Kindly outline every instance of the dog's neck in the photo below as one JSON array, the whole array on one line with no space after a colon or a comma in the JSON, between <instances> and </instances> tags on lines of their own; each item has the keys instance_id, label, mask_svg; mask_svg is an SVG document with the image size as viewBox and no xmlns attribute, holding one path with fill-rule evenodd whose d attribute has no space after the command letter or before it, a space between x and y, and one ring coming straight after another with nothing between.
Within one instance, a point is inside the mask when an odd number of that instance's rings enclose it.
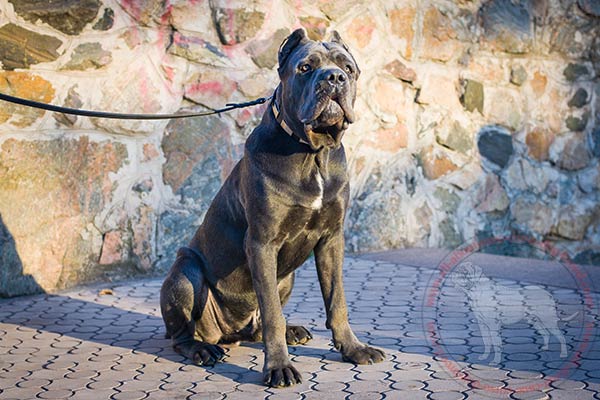
<instances>
[{"instance_id":1,"label":"dog's neck","mask_svg":"<svg viewBox=\"0 0 600 400\"><path fill-rule=\"evenodd\" d=\"M271 109L276 120L281 127L288 135L296 140L300 143L311 146L310 144L303 139L296 135L290 127L286 122L283 115L280 111L280 106L279 108L277 97L277 93L274 93L271 105Z\"/></svg>"},{"instance_id":2,"label":"dog's neck","mask_svg":"<svg viewBox=\"0 0 600 400\"><path fill-rule=\"evenodd\" d=\"M339 147L340 143L336 146L331 146L331 141L334 140L329 136L323 135L323 138L311 139L307 133L298 133L298 130L301 130L303 125L299 121L295 124L289 120L290 116L288 114L286 119L286 114L284 111L283 96L281 92L281 86L278 86L275 90L270 108L273 116L283 131L287 133L292 138L299 143L308 147L308 151L314 153L319 153L326 149L333 147ZM330 141L325 140L326 138ZM342 133L340 133L341 138Z\"/></svg>"}]
</instances>

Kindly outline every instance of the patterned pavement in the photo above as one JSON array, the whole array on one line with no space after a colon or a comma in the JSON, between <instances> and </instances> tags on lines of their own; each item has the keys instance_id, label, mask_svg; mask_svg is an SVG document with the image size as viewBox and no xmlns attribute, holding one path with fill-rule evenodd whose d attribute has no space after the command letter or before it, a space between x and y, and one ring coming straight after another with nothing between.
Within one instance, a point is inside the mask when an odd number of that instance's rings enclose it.
<instances>
[{"instance_id":1,"label":"patterned pavement","mask_svg":"<svg viewBox=\"0 0 600 400\"><path fill-rule=\"evenodd\" d=\"M435 269L348 256L345 267L345 284L352 326L359 339L386 350L387 360L380 364L359 366L342 362L340 354L331 348L329 332L324 327L324 311L314 265L309 261L298 271L294 291L285 311L290 323L306 325L315 338L304 346L290 347L291 357L304 379L303 384L284 389L270 389L260 384L263 359L262 345L252 344L228 349L226 361L210 369L191 365L171 350L169 341L165 339L158 303L161 279L146 279L111 285L112 294L100 294L104 286L91 286L54 294L0 300L0 399L257 399L480 399L502 398L519 399L600 399L599 295L582 287L554 287L464 274L454 280ZM498 344L498 364L494 363L494 351L482 360L486 342ZM565 338L566 356L560 357L560 334ZM551 329L553 318L558 318L559 335ZM549 338L548 349L544 350L544 335Z\"/></svg>"}]
</instances>

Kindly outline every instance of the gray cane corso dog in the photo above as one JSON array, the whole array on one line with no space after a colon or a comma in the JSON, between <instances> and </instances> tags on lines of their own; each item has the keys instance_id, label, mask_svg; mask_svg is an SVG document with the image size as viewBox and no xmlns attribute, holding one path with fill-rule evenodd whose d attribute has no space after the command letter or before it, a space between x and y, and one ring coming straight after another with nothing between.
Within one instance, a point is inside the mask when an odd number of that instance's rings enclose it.
<instances>
[{"instance_id":1,"label":"gray cane corso dog","mask_svg":"<svg viewBox=\"0 0 600 400\"><path fill-rule=\"evenodd\" d=\"M326 326L332 330L333 342L346 361L363 364L384 361L385 353L360 342L350 328L342 280L344 249L343 226L349 191L345 154L341 139L348 125L355 120L354 105L359 67L336 31L328 42L316 42L308 39L304 30L298 29L282 43L278 54L280 82L270 106L246 142L244 156L234 168L211 204L202 224L187 247L181 248L161 290L161 309L167 332L176 351L198 364L211 365L223 358L224 353L219 344L263 340L265 349L264 382L275 387L292 385L301 382L301 375L290 362L287 345L305 344L312 337L308 330L300 326L287 325L281 310L291 294L295 270L314 252L317 270L327 317Z\"/></svg>"}]
</instances>

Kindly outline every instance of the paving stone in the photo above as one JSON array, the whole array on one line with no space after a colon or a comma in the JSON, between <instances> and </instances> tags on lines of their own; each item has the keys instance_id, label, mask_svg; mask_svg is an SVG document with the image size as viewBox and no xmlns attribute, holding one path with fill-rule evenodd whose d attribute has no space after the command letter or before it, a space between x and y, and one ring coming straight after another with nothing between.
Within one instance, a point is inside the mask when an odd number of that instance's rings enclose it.
<instances>
[{"instance_id":1,"label":"paving stone","mask_svg":"<svg viewBox=\"0 0 600 400\"><path fill-rule=\"evenodd\" d=\"M392 389L402 391L409 391L418 390L424 388L426 385L425 381L415 380L401 380L393 383L391 386Z\"/></svg>"},{"instance_id":2,"label":"paving stone","mask_svg":"<svg viewBox=\"0 0 600 400\"><path fill-rule=\"evenodd\" d=\"M587 400L594 399L594 394L597 394L597 392L588 390L579 390L575 391L571 390L553 390L548 393L552 400Z\"/></svg>"},{"instance_id":3,"label":"paving stone","mask_svg":"<svg viewBox=\"0 0 600 400\"><path fill-rule=\"evenodd\" d=\"M118 390L123 392L128 391L136 392L140 391L151 390L158 390L159 386L162 382L158 381L152 382L136 380L127 380L122 382L122 385L118 387Z\"/></svg>"},{"instance_id":4,"label":"paving stone","mask_svg":"<svg viewBox=\"0 0 600 400\"><path fill-rule=\"evenodd\" d=\"M38 370L32 370L30 375L28 376L32 379L47 379L52 381L59 380L63 378L64 378L65 371L61 370L36 369Z\"/></svg>"},{"instance_id":5,"label":"paving stone","mask_svg":"<svg viewBox=\"0 0 600 400\"><path fill-rule=\"evenodd\" d=\"M348 387L346 391L353 393L375 392L380 393L384 392L389 389L392 383L388 381L381 381L383 380L375 381L361 381L357 380L355 381L348 382Z\"/></svg>"},{"instance_id":6,"label":"paving stone","mask_svg":"<svg viewBox=\"0 0 600 400\"><path fill-rule=\"evenodd\" d=\"M2 393L2 399L13 399L18 400L25 399L36 398L38 393L42 392L43 390L39 388L22 388L14 387L5 389Z\"/></svg>"},{"instance_id":7,"label":"paving stone","mask_svg":"<svg viewBox=\"0 0 600 400\"><path fill-rule=\"evenodd\" d=\"M374 371L370 372L365 371L361 372L360 372L355 376L357 380L368 381L382 381L385 379L387 379L390 374L386 372L380 371Z\"/></svg>"},{"instance_id":8,"label":"paving stone","mask_svg":"<svg viewBox=\"0 0 600 400\"><path fill-rule=\"evenodd\" d=\"M341 360L341 356L339 357L340 361L336 360L336 362L328 363L323 366L323 370L328 371L350 371L354 369L355 365L350 363L344 362L340 362ZM353 375L357 373L358 372L354 372Z\"/></svg>"},{"instance_id":9,"label":"paving stone","mask_svg":"<svg viewBox=\"0 0 600 400\"><path fill-rule=\"evenodd\" d=\"M423 370L413 369L411 370L400 370L390 371L390 376L389 380L396 381L396 382L406 380L411 380L426 381L431 379L431 371Z\"/></svg>"},{"instance_id":10,"label":"paving stone","mask_svg":"<svg viewBox=\"0 0 600 400\"><path fill-rule=\"evenodd\" d=\"M103 390L116 389L121 386L121 382L109 381L95 381L91 383L86 386L90 389L97 390Z\"/></svg>"},{"instance_id":11,"label":"paving stone","mask_svg":"<svg viewBox=\"0 0 600 400\"><path fill-rule=\"evenodd\" d=\"M233 392L227 393L227 395L226 399L229 400L245 400L251 397L251 398L262 399L269 398L267 397L271 394L267 392L263 393L254 393L250 394L247 392L235 391ZM290 393L290 395L295 396L291 398L298 398L298 395L295 393ZM264 391L264 386L263 389Z\"/></svg>"},{"instance_id":12,"label":"paving stone","mask_svg":"<svg viewBox=\"0 0 600 400\"><path fill-rule=\"evenodd\" d=\"M152 400L183 400L187 399L190 394L189 392L181 391L183 392L166 391L161 390L157 391L148 392L148 397L145 399Z\"/></svg>"},{"instance_id":13,"label":"paving stone","mask_svg":"<svg viewBox=\"0 0 600 400\"><path fill-rule=\"evenodd\" d=\"M600 379L600 370L594 370L592 371L587 371L586 374L589 378L596 379Z\"/></svg>"},{"instance_id":14,"label":"paving stone","mask_svg":"<svg viewBox=\"0 0 600 400\"><path fill-rule=\"evenodd\" d=\"M353 393L346 397L347 400L377 400L385 398L383 393L375 392L361 392L359 393Z\"/></svg>"},{"instance_id":15,"label":"paving stone","mask_svg":"<svg viewBox=\"0 0 600 400\"><path fill-rule=\"evenodd\" d=\"M313 390L321 392L339 392L344 391L347 389L348 385L347 383L336 381L333 381L329 382L319 382L315 384L314 383Z\"/></svg>"},{"instance_id":16,"label":"paving stone","mask_svg":"<svg viewBox=\"0 0 600 400\"><path fill-rule=\"evenodd\" d=\"M41 392L37 395L39 398L46 399L66 399L71 397L75 394L72 390L64 389L59 389L57 390L52 390Z\"/></svg>"},{"instance_id":17,"label":"paving stone","mask_svg":"<svg viewBox=\"0 0 600 400\"><path fill-rule=\"evenodd\" d=\"M469 381L458 378L453 379L431 379L426 381L427 385L426 390L433 392L452 391L462 391L468 389Z\"/></svg>"},{"instance_id":18,"label":"paving stone","mask_svg":"<svg viewBox=\"0 0 600 400\"><path fill-rule=\"evenodd\" d=\"M539 391L525 391L523 392L517 392L512 394L511 396L513 399L520 400L541 400L550 399L549 395L547 393Z\"/></svg>"},{"instance_id":19,"label":"paving stone","mask_svg":"<svg viewBox=\"0 0 600 400\"><path fill-rule=\"evenodd\" d=\"M139 400L144 399L148 397L148 393L147 393L143 391L125 391L113 395L111 399L118 400Z\"/></svg>"},{"instance_id":20,"label":"paving stone","mask_svg":"<svg viewBox=\"0 0 600 400\"><path fill-rule=\"evenodd\" d=\"M48 385L53 381L46 379L26 379L17 383L16 386L20 388L40 388L44 386Z\"/></svg>"},{"instance_id":21,"label":"paving stone","mask_svg":"<svg viewBox=\"0 0 600 400\"><path fill-rule=\"evenodd\" d=\"M429 398L433 400L461 400L467 398L467 396L461 392L457 391L444 391L440 392L435 392L430 394Z\"/></svg>"},{"instance_id":22,"label":"paving stone","mask_svg":"<svg viewBox=\"0 0 600 400\"><path fill-rule=\"evenodd\" d=\"M357 375L355 371L329 371L324 372L317 372L317 378L319 382L332 382L330 381L339 382L349 382L354 380L354 376Z\"/></svg>"},{"instance_id":23,"label":"paving stone","mask_svg":"<svg viewBox=\"0 0 600 400\"><path fill-rule=\"evenodd\" d=\"M169 374L157 372L146 372L143 370L141 371L144 371L135 377L136 380L145 381L161 381L167 379Z\"/></svg>"},{"instance_id":24,"label":"paving stone","mask_svg":"<svg viewBox=\"0 0 600 400\"><path fill-rule=\"evenodd\" d=\"M210 391L212 392L196 393L192 395L187 398L189 400L216 400L225 399L227 395L218 392L216 391Z\"/></svg>"}]
</instances>

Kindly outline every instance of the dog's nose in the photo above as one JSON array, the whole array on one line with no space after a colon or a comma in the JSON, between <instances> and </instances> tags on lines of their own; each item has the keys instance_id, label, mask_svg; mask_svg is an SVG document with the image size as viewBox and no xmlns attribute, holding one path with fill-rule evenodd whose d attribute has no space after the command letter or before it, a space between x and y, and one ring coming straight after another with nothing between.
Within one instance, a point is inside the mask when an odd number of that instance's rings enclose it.
<instances>
[{"instance_id":1,"label":"dog's nose","mask_svg":"<svg viewBox=\"0 0 600 400\"><path fill-rule=\"evenodd\" d=\"M343 84L346 80L347 78L345 74L342 70L336 68L334 69L330 69L325 72L325 74L324 79L330 83L330 84L335 85Z\"/></svg>"}]
</instances>

